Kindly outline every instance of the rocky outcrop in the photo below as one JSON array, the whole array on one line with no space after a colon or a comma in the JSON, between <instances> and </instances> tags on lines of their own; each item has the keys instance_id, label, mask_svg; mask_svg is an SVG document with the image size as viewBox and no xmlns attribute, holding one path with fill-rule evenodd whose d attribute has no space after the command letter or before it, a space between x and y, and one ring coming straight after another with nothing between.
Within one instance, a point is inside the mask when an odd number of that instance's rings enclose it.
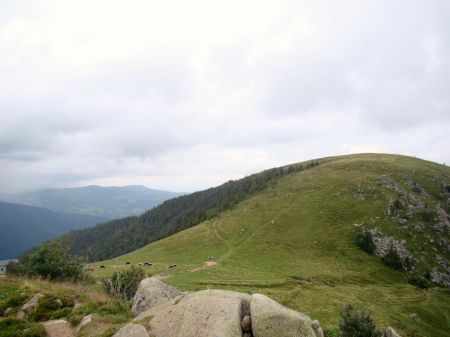
<instances>
[{"instance_id":1,"label":"rocky outcrop","mask_svg":"<svg viewBox=\"0 0 450 337\"><path fill-rule=\"evenodd\" d=\"M144 278L141 282L135 295L133 299L132 312L137 315L157 305L159 305L169 301L174 298L184 294L177 289L166 284L155 278Z\"/></svg>"},{"instance_id":2,"label":"rocky outcrop","mask_svg":"<svg viewBox=\"0 0 450 337\"><path fill-rule=\"evenodd\" d=\"M64 320L53 320L55 321L50 321L43 323L46 333L47 337L74 337L74 336L68 322Z\"/></svg>"},{"instance_id":3,"label":"rocky outcrop","mask_svg":"<svg viewBox=\"0 0 450 337\"><path fill-rule=\"evenodd\" d=\"M315 333L311 325L311 320L308 316L287 308L267 297L260 294L253 294L250 308L252 324L252 330L254 337L276 337L280 336L289 337L316 337Z\"/></svg>"},{"instance_id":4,"label":"rocky outcrop","mask_svg":"<svg viewBox=\"0 0 450 337\"><path fill-rule=\"evenodd\" d=\"M161 337L267 337L283 336L288 337L323 337L323 332L318 321L313 321L307 316L287 308L263 295L257 294L251 295L225 290L206 290L193 293L183 294L169 300L154 298L154 303L160 303L139 314L133 321L145 324L150 336Z\"/></svg>"},{"instance_id":5,"label":"rocky outcrop","mask_svg":"<svg viewBox=\"0 0 450 337\"><path fill-rule=\"evenodd\" d=\"M39 300L43 298L45 296L39 293L35 295L35 296L22 306L21 311L25 312L26 313L30 313L33 309L37 307L38 305Z\"/></svg>"},{"instance_id":6,"label":"rocky outcrop","mask_svg":"<svg viewBox=\"0 0 450 337\"><path fill-rule=\"evenodd\" d=\"M114 334L113 337L149 337L149 335L147 331L142 325L136 324L127 324L127 325L123 327Z\"/></svg>"}]
</instances>

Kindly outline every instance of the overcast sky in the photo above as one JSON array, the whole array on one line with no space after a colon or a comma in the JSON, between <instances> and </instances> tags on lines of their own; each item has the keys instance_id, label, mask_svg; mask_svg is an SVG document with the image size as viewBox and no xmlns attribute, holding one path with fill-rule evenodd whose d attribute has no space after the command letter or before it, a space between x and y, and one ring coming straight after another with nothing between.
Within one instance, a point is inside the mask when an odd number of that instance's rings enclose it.
<instances>
[{"instance_id":1,"label":"overcast sky","mask_svg":"<svg viewBox=\"0 0 450 337\"><path fill-rule=\"evenodd\" d=\"M128 0L0 0L0 192L13 192L44 187L79 186L89 184L112 185L141 184L151 187L177 191L192 191L219 184L227 180L276 166L324 156L363 152L385 152L411 155L439 162L450 162L450 0L343 0L339 1L189 0L172 1Z\"/></svg>"}]
</instances>

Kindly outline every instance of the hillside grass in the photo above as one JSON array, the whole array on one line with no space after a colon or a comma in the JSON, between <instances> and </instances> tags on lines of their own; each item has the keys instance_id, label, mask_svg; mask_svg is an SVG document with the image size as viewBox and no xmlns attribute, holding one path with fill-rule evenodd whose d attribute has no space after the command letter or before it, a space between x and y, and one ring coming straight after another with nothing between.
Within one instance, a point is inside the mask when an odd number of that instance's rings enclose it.
<instances>
[{"instance_id":1,"label":"hillside grass","mask_svg":"<svg viewBox=\"0 0 450 337\"><path fill-rule=\"evenodd\" d=\"M66 319L72 326L74 331L84 315L93 314L93 323L82 328L75 336L82 337L110 337L121 327L127 323L132 317L129 303L121 303L107 296L98 285L91 286L62 282L53 282L37 279L9 277L0 277L0 336L10 337L17 336L46 336L41 323L48 320L59 319ZM22 319L16 319L16 314L24 304L37 293L43 294L44 298L39 301L39 306L29 315ZM67 307L55 310L53 303L57 298L68 304ZM7 317L3 313L6 308L13 308L11 312ZM28 334L23 332L24 329L32 329Z\"/></svg>"},{"instance_id":2,"label":"hillside grass","mask_svg":"<svg viewBox=\"0 0 450 337\"><path fill-rule=\"evenodd\" d=\"M446 337L450 330L450 294L448 290L438 289L421 290L407 283L406 274L386 267L379 258L365 253L353 243L359 227L354 224L361 224L368 228L378 228L387 234L406 239L408 250L426 255L433 253L432 247L425 244L425 233L434 234L429 228L421 235L398 231L398 226L385 214L387 199L394 193L377 184L379 177L387 174L396 181L402 182L412 179L416 181L432 195L435 204L440 193L435 181L450 181L450 169L438 164L404 156L365 154L328 158L320 166L282 178L269 185L264 191L240 203L234 208L196 226L117 258L93 264L97 278L108 276L115 270L146 262L152 263L152 267L144 266L147 274L163 278L166 282L183 290L197 290L209 288L220 288L252 293L263 293L287 306L320 320L325 327L337 326L342 306L348 303L360 305L371 312L380 329L391 325L404 336ZM207 266L208 257L213 257L217 265ZM173 269L167 269L172 264L178 265ZM418 268L425 268L426 260Z\"/></svg>"}]
</instances>

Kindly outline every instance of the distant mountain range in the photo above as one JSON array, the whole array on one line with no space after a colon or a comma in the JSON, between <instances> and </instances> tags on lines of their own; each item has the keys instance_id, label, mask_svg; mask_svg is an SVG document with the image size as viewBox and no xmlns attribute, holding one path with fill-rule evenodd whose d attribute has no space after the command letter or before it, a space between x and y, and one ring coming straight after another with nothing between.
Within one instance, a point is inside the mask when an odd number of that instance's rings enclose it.
<instances>
[{"instance_id":1,"label":"distant mountain range","mask_svg":"<svg viewBox=\"0 0 450 337\"><path fill-rule=\"evenodd\" d=\"M152 189L143 186L134 185L119 187L88 186L76 188L58 188L44 189L28 193L12 195L0 195L0 201L9 202L32 206L47 208L57 212L62 212L80 214L98 217L108 220L123 217L140 214L156 206L166 200L181 195L181 193Z\"/></svg>"},{"instance_id":2,"label":"distant mountain range","mask_svg":"<svg viewBox=\"0 0 450 337\"><path fill-rule=\"evenodd\" d=\"M88 227L104 221L104 218L86 215L57 212L47 209L10 203L0 202L0 260L18 257L23 252L30 249L39 243L48 239L54 238L70 230Z\"/></svg>"}]
</instances>

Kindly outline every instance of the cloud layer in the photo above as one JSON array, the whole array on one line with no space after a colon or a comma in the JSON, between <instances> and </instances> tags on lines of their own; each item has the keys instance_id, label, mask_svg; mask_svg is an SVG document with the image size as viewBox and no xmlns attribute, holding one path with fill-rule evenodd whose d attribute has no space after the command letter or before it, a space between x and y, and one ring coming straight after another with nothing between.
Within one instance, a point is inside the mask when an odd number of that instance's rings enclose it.
<instances>
[{"instance_id":1,"label":"cloud layer","mask_svg":"<svg viewBox=\"0 0 450 337\"><path fill-rule=\"evenodd\" d=\"M408 154L440 162L450 162L450 20L450 4L447 0L345 1L187 1L57 0L23 1L5 0L0 15L0 184L4 193L47 186L74 186L91 183L108 185L139 184L179 191L193 191L273 166L329 155L370 151Z\"/></svg>"}]
</instances>

